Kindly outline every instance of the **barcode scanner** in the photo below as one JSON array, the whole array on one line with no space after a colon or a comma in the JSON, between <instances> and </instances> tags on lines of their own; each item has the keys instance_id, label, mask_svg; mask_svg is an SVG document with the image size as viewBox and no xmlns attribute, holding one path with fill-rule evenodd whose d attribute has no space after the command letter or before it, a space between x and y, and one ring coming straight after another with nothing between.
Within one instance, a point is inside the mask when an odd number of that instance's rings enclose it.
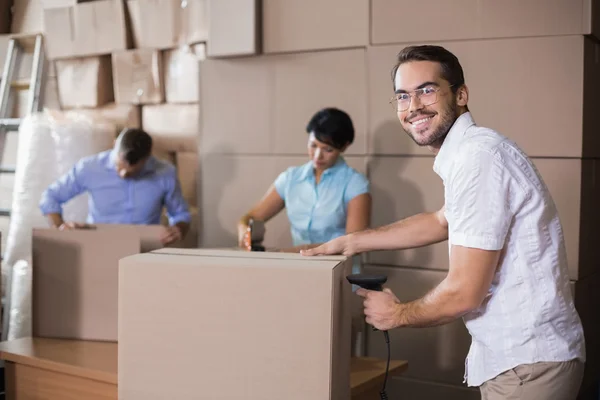
<instances>
[{"instance_id":1,"label":"barcode scanner","mask_svg":"<svg viewBox=\"0 0 600 400\"><path fill-rule=\"evenodd\" d=\"M378 291L383 291L383 284L387 282L387 276L383 275L357 274L347 275L347 279L349 283L359 286L367 290ZM391 354L389 335L387 331L383 331L383 332L387 347L387 358L386 369L383 386L380 392L380 400L387 400L388 398L386 391L386 385L388 377ZM373 327L374 332L378 330Z\"/></svg>"}]
</instances>

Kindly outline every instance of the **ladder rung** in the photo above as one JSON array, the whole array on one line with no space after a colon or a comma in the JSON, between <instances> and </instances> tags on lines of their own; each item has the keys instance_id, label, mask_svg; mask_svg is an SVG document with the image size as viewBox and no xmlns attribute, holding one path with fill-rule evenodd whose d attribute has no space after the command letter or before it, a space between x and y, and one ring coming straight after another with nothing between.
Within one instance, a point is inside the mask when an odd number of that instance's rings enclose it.
<instances>
[{"instance_id":1,"label":"ladder rung","mask_svg":"<svg viewBox=\"0 0 600 400\"><path fill-rule=\"evenodd\" d=\"M10 216L11 214L11 210L9 209L4 208L0 208L0 216Z\"/></svg>"},{"instance_id":2,"label":"ladder rung","mask_svg":"<svg viewBox=\"0 0 600 400\"><path fill-rule=\"evenodd\" d=\"M11 88L15 89L16 90L20 90L29 89L30 87L30 80L26 79L20 79L22 80L18 80L11 82Z\"/></svg>"},{"instance_id":3,"label":"ladder rung","mask_svg":"<svg viewBox=\"0 0 600 400\"><path fill-rule=\"evenodd\" d=\"M3 118L5 119L0 119L0 127L5 127L9 131L18 131L19 128L21 123L21 119L19 118Z\"/></svg>"},{"instance_id":4,"label":"ladder rung","mask_svg":"<svg viewBox=\"0 0 600 400\"><path fill-rule=\"evenodd\" d=\"M7 174L14 174L16 171L16 167L14 166L0 166L0 174L6 173Z\"/></svg>"}]
</instances>

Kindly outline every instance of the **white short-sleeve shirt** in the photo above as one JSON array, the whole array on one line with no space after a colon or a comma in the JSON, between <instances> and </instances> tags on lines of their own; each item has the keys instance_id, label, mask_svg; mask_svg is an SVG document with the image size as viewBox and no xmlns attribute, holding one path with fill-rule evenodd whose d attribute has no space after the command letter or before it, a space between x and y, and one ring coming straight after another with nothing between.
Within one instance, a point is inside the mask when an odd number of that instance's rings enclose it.
<instances>
[{"instance_id":1,"label":"white short-sleeve shirt","mask_svg":"<svg viewBox=\"0 0 600 400\"><path fill-rule=\"evenodd\" d=\"M466 364L465 378L469 386L477 386L518 365L539 362L557 362L578 359L585 361L585 345L582 326L570 290L563 233L556 207L540 175L530 160L514 143L493 130L477 126L468 112L459 117L449 132L434 162L434 171L442 178L445 188L445 213L448 223L450 252L453 245L489 250L502 250L500 261L487 297L478 309L464 316L465 325L473 338Z\"/></svg>"}]
</instances>

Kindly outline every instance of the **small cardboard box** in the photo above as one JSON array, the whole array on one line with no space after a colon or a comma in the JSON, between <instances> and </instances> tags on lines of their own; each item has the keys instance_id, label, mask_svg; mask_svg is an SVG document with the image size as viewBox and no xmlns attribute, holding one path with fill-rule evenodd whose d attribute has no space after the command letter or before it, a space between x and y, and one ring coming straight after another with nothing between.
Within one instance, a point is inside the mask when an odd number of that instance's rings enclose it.
<instances>
[{"instance_id":1,"label":"small cardboard box","mask_svg":"<svg viewBox=\"0 0 600 400\"><path fill-rule=\"evenodd\" d=\"M34 336L83 340L117 341L118 301L118 263L121 258L132 255L162 248L160 233L164 228L158 225L132 225L100 224L94 229L67 231L59 231L55 229L34 229L32 238L33 272L32 297L32 326ZM179 246L176 242L172 246Z\"/></svg>"},{"instance_id":2,"label":"small cardboard box","mask_svg":"<svg viewBox=\"0 0 600 400\"><path fill-rule=\"evenodd\" d=\"M101 107L90 109L81 109L69 111L78 113L99 122L108 122L116 126L115 137L124 128L141 128L141 107L136 105L126 104L119 104L111 103Z\"/></svg>"},{"instance_id":3,"label":"small cardboard box","mask_svg":"<svg viewBox=\"0 0 600 400\"><path fill-rule=\"evenodd\" d=\"M118 382L119 398L131 400L169 399L273 400L283 398L290 400L323 399L350 399L350 307L351 285L345 280L351 269L351 260L344 257L304 257L297 254L269 253L254 253L231 250L188 250L164 249L123 258L119 263L119 331ZM158 354L162 362L156 363Z\"/></svg>"},{"instance_id":4,"label":"small cardboard box","mask_svg":"<svg viewBox=\"0 0 600 400\"><path fill-rule=\"evenodd\" d=\"M87 57L56 60L55 64L57 73L58 87L60 102L63 109L82 108L94 108L102 106L114 100L113 89L113 82L110 56L97 56L95 57Z\"/></svg>"},{"instance_id":5,"label":"small cardboard box","mask_svg":"<svg viewBox=\"0 0 600 400\"><path fill-rule=\"evenodd\" d=\"M164 151L173 152L198 152L198 140L200 133L199 121L200 123L199 104L161 104L159 105L146 105L142 107L142 123L143 129L151 135L154 142L154 146Z\"/></svg>"},{"instance_id":6,"label":"small cardboard box","mask_svg":"<svg viewBox=\"0 0 600 400\"><path fill-rule=\"evenodd\" d=\"M198 103L200 99L199 72L201 60L205 59L205 44L197 44L190 46L183 46L176 49L165 51L163 56L165 71L165 95L167 103Z\"/></svg>"},{"instance_id":7,"label":"small cardboard box","mask_svg":"<svg viewBox=\"0 0 600 400\"><path fill-rule=\"evenodd\" d=\"M97 0L66 7L43 9L43 17L45 40L47 55L49 59L69 58L78 57L109 54L115 51L127 49L128 44L124 5L123 0Z\"/></svg>"},{"instance_id":8,"label":"small cardboard box","mask_svg":"<svg viewBox=\"0 0 600 400\"><path fill-rule=\"evenodd\" d=\"M136 49L132 50L112 53L112 61L113 75L115 99L116 103L147 104L158 104L164 102L164 93L162 57L160 51L149 49Z\"/></svg>"},{"instance_id":9,"label":"small cardboard box","mask_svg":"<svg viewBox=\"0 0 600 400\"><path fill-rule=\"evenodd\" d=\"M247 56L258 54L261 49L261 9L259 0L221 0L209 2L208 13L209 23L208 56L213 57ZM303 29L303 36L312 30Z\"/></svg>"},{"instance_id":10,"label":"small cardboard box","mask_svg":"<svg viewBox=\"0 0 600 400\"><path fill-rule=\"evenodd\" d=\"M168 49L188 44L192 44L206 41L208 37L207 0L128 0L127 5L130 17L134 48Z\"/></svg>"}]
</instances>

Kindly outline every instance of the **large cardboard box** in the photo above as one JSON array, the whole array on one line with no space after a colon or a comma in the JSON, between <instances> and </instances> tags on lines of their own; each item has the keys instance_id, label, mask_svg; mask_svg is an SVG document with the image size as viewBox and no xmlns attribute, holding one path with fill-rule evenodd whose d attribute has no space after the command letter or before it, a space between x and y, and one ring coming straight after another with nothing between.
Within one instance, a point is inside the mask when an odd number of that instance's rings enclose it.
<instances>
[{"instance_id":1,"label":"large cardboard box","mask_svg":"<svg viewBox=\"0 0 600 400\"><path fill-rule=\"evenodd\" d=\"M33 260L32 264L33 276L32 292L33 332L34 336L86 340L117 341L117 329L118 261L123 257L164 247L160 241L160 235L164 227L157 225L134 225L100 224L93 229L70 231L59 231L55 229L34 229L32 240ZM182 243L174 243L168 247L183 247Z\"/></svg>"},{"instance_id":2,"label":"large cardboard box","mask_svg":"<svg viewBox=\"0 0 600 400\"><path fill-rule=\"evenodd\" d=\"M74 6L80 3L82 3L90 1L97 1L95 0L38 0L41 2L42 6L44 9L65 7Z\"/></svg>"},{"instance_id":3,"label":"large cardboard box","mask_svg":"<svg viewBox=\"0 0 600 400\"><path fill-rule=\"evenodd\" d=\"M127 5L130 17L134 48L168 49L177 47L181 45L192 44L207 41L208 35L207 0L128 0Z\"/></svg>"},{"instance_id":4,"label":"large cardboard box","mask_svg":"<svg viewBox=\"0 0 600 400\"><path fill-rule=\"evenodd\" d=\"M533 159L534 164L540 173L556 205L562 225L567 255L570 279L576 280L592 274L598 270L597 263L594 227L600 224L600 214L596 206L600 201L600 187L596 178L600 172L600 162L593 160L561 159L547 159ZM376 156L371 159L369 165L369 174L373 199L372 226L376 227L392 223L418 213L439 210L444 202L444 189L442 181L433 170L433 157L382 157ZM443 242L431 246L401 251L386 251L372 252L368 254L368 261L374 264L433 269L447 269L449 265L448 242Z\"/></svg>"},{"instance_id":5,"label":"large cardboard box","mask_svg":"<svg viewBox=\"0 0 600 400\"><path fill-rule=\"evenodd\" d=\"M98 0L75 5L75 6L45 9L43 13L45 40L47 55L49 59L69 58L96 55L102 55L111 53L115 51L127 49L128 45L124 5L123 0Z\"/></svg>"},{"instance_id":6,"label":"large cardboard box","mask_svg":"<svg viewBox=\"0 0 600 400\"><path fill-rule=\"evenodd\" d=\"M165 151L184 152L198 152L198 139L200 134L199 119L199 106L196 104L162 104L160 105L147 105L142 107L142 121L143 129L151 135L155 146Z\"/></svg>"},{"instance_id":7,"label":"large cardboard box","mask_svg":"<svg viewBox=\"0 0 600 400\"><path fill-rule=\"evenodd\" d=\"M40 33L44 32L43 15L43 9L41 3L37 0L18 0L13 2L12 13L12 20L10 28L10 32L15 33Z\"/></svg>"},{"instance_id":8,"label":"large cardboard box","mask_svg":"<svg viewBox=\"0 0 600 400\"><path fill-rule=\"evenodd\" d=\"M124 128L141 128L141 113L140 106L128 104L119 104L111 103L104 106L92 109L79 109L69 111L82 114L94 120L108 122L113 124L116 126L115 137Z\"/></svg>"},{"instance_id":9,"label":"large cardboard box","mask_svg":"<svg viewBox=\"0 0 600 400\"><path fill-rule=\"evenodd\" d=\"M58 88L59 96L61 104L64 109L79 108L93 108L102 106L114 100L113 87L113 82L110 56L97 56L95 57L84 57L80 58L56 60L55 64L57 72Z\"/></svg>"},{"instance_id":10,"label":"large cardboard box","mask_svg":"<svg viewBox=\"0 0 600 400\"><path fill-rule=\"evenodd\" d=\"M118 377L119 397L131 400L174 398L178 399L273 400L283 397L290 400L350 398L349 371L351 344L350 309L351 287L344 278L351 272L351 260L344 257L307 258L296 254L264 253L218 250L161 250L124 258L119 263L119 338ZM158 353L162 362L155 362Z\"/></svg>"},{"instance_id":11,"label":"large cardboard box","mask_svg":"<svg viewBox=\"0 0 600 400\"><path fill-rule=\"evenodd\" d=\"M205 44L197 44L189 46L182 46L172 50L168 50L163 53L163 57L165 73L165 94L166 102L171 104L180 103L198 103L200 100L200 88L199 77L200 61L205 59L206 48Z\"/></svg>"},{"instance_id":12,"label":"large cardboard box","mask_svg":"<svg viewBox=\"0 0 600 400\"><path fill-rule=\"evenodd\" d=\"M539 157L600 158L600 137L597 133L597 128L600 124L600 115L597 111L600 103L600 44L588 36L562 36L490 40L448 41L438 43L454 53L462 63L469 92L469 106L477 124L494 129L518 143L528 155ZM393 94L393 85L389 74L396 61L397 54L405 45L373 46L368 48L369 154L432 155L427 148L417 146L403 131L394 110L388 103ZM557 113L570 116L566 118L556 118ZM560 92L560 101L554 98ZM533 93L526 88L535 88ZM522 96L516 95L527 90Z\"/></svg>"},{"instance_id":13,"label":"large cardboard box","mask_svg":"<svg viewBox=\"0 0 600 400\"><path fill-rule=\"evenodd\" d=\"M263 0L263 49L264 53L288 52L359 47L366 47L369 43L369 1L363 0ZM402 12L395 15L408 15Z\"/></svg>"},{"instance_id":14,"label":"large cardboard box","mask_svg":"<svg viewBox=\"0 0 600 400\"><path fill-rule=\"evenodd\" d=\"M450 40L543 36L577 35L592 34L599 38L600 30L600 7L596 0L529 0L525 2L518 0L463 0L459 2L432 0L424 0L417 2L406 0L371 0L371 36L372 44L420 42ZM423 22L421 18L403 18L399 22L398 15L409 16L425 15L426 9L427 29L423 29Z\"/></svg>"},{"instance_id":15,"label":"large cardboard box","mask_svg":"<svg viewBox=\"0 0 600 400\"><path fill-rule=\"evenodd\" d=\"M163 68L161 51L149 49L135 49L126 51L116 52L112 54L112 62L115 99L116 103L149 104L161 104L164 100Z\"/></svg>"},{"instance_id":16,"label":"large cardboard box","mask_svg":"<svg viewBox=\"0 0 600 400\"><path fill-rule=\"evenodd\" d=\"M183 196L190 206L196 207L198 203L197 195L198 177L199 164L198 153L194 152L178 152L176 155L176 166Z\"/></svg>"},{"instance_id":17,"label":"large cardboard box","mask_svg":"<svg viewBox=\"0 0 600 400\"><path fill-rule=\"evenodd\" d=\"M366 51L362 49L316 52L288 55L275 55L234 59L206 59L201 64L202 151L247 154L291 154L296 155L305 153L307 144L306 126L311 117L321 108L335 106L347 112L353 120L355 131L355 142L347 149L346 154L366 154L367 108L367 79Z\"/></svg>"},{"instance_id":18,"label":"large cardboard box","mask_svg":"<svg viewBox=\"0 0 600 400\"><path fill-rule=\"evenodd\" d=\"M260 0L221 0L209 2L209 23L208 55L211 57L221 57L251 55L259 53L261 49L261 15Z\"/></svg>"}]
</instances>

